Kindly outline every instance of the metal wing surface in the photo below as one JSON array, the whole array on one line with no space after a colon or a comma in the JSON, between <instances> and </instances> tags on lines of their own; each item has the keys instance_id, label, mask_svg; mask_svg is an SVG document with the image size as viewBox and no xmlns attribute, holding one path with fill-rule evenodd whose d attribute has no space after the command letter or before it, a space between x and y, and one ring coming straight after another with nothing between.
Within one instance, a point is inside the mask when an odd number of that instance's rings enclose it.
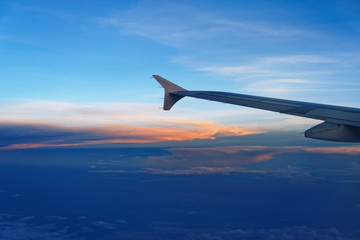
<instances>
[{"instance_id":1,"label":"metal wing surface","mask_svg":"<svg viewBox=\"0 0 360 240\"><path fill-rule=\"evenodd\" d=\"M173 83L157 75L152 76L164 87L165 91L164 110L170 110L173 105L179 100L184 97L190 97L232 104L254 108L276 112L291 115L321 120L325 121L324 122L310 129L305 132L305 137L334 141L349 142L360 142L360 109L340 106L322 104L273 98L226 92L208 91L188 91Z\"/></svg>"}]
</instances>

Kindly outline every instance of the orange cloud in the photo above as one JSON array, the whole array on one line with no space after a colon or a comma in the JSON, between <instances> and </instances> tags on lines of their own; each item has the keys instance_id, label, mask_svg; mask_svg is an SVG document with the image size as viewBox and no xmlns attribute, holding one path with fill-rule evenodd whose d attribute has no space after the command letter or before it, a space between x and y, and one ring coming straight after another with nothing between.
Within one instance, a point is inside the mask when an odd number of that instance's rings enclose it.
<instances>
[{"instance_id":1,"label":"orange cloud","mask_svg":"<svg viewBox=\"0 0 360 240\"><path fill-rule=\"evenodd\" d=\"M254 162L260 162L267 161L273 159L276 154L279 154L276 152L272 152L274 153L268 153L259 155L254 158Z\"/></svg>"},{"instance_id":2,"label":"orange cloud","mask_svg":"<svg viewBox=\"0 0 360 240\"><path fill-rule=\"evenodd\" d=\"M287 151L287 149L284 150L276 148L255 146L230 146L225 147L216 147L194 148L170 148L166 150L172 154L169 156L149 156L146 161L147 165L146 166L150 168L155 168L160 165L163 168L170 168L172 169L177 167L190 166L194 168L191 170L200 170L207 173L211 172L213 168L215 172L220 169L223 172L240 171L241 166L270 160L274 158L276 154L281 154ZM202 169L205 165L209 169Z\"/></svg>"},{"instance_id":3,"label":"orange cloud","mask_svg":"<svg viewBox=\"0 0 360 240\"><path fill-rule=\"evenodd\" d=\"M11 126L16 129L16 126L21 129L31 129L22 133L17 142L9 144L0 148L1 149L19 149L28 148L51 147L56 147L103 144L124 143L146 143L170 141L188 141L196 139L214 139L220 136L238 136L261 133L261 131L237 127L220 125L215 123L203 122L173 122L171 123L163 123L164 126L155 126L143 127L119 125L112 125L97 127L68 127L48 125L32 125L24 127L21 125Z\"/></svg>"},{"instance_id":4,"label":"orange cloud","mask_svg":"<svg viewBox=\"0 0 360 240\"><path fill-rule=\"evenodd\" d=\"M305 151L313 153L333 154L337 154L356 155L360 155L360 146L358 145L354 145L352 146L347 146L329 147L308 147L304 148Z\"/></svg>"}]
</instances>

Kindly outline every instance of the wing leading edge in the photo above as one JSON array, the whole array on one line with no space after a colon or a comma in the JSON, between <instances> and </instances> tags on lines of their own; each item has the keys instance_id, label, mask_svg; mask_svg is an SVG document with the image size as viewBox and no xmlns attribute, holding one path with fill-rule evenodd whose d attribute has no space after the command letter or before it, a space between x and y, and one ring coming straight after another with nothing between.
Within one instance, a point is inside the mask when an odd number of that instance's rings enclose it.
<instances>
[{"instance_id":1,"label":"wing leading edge","mask_svg":"<svg viewBox=\"0 0 360 240\"><path fill-rule=\"evenodd\" d=\"M157 75L152 76L165 88L164 110L170 110L173 105L183 97L190 97L226 103L238 105L265 110L286 114L314 119L323 120L324 122L311 128L305 132L305 137L331 141L348 142L360 142L360 109L338 106L313 103L265 97L225 92L209 91L188 91L173 83Z\"/></svg>"}]
</instances>

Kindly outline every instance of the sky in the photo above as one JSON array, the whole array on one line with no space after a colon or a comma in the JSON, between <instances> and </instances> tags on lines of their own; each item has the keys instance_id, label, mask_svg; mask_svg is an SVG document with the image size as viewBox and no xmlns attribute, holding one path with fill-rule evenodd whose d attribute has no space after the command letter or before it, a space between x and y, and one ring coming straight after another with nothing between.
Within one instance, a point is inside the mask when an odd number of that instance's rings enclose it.
<instances>
[{"instance_id":1,"label":"sky","mask_svg":"<svg viewBox=\"0 0 360 240\"><path fill-rule=\"evenodd\" d=\"M216 1L159 0L87 1L4 0L0 3L0 239L178 239L359 239L360 235L360 145L356 143L336 143L304 138L303 132L321 121L313 120L220 103L184 98L169 111L162 111L164 89L150 76L157 74L187 89L231 92L360 108L360 4L358 0L330 1L234 1L230 0Z\"/></svg>"},{"instance_id":2,"label":"sky","mask_svg":"<svg viewBox=\"0 0 360 240\"><path fill-rule=\"evenodd\" d=\"M96 1L35 1L30 4L26 1L1 1L0 54L1 123L7 129L13 129L7 125L22 125L26 128L49 128L57 132L71 132L80 137L79 145L119 142L155 142L172 140L170 136L179 135L189 136L178 140L207 139L219 135L241 135L280 130L293 130L301 133L319 121L285 116L268 112L185 98L170 112L158 111L162 104L163 91L150 75L158 74L188 89L225 91L330 104L358 107L360 85L358 81L360 60L359 56L359 15L360 7L357 1L330 1L326 4L309 1L300 1L289 4L285 1L268 2L264 1L209 1L108 1L104 2ZM50 139L26 141L22 139L3 144L5 148L73 144L67 140L54 142ZM82 134L94 135L92 131L101 132L99 139L87 141ZM143 139L138 132L155 133ZM192 129L198 129L203 133L190 136ZM124 133L123 128L131 129L131 133ZM116 127L118 134L109 134ZM122 140L124 134L128 140Z\"/></svg>"}]
</instances>

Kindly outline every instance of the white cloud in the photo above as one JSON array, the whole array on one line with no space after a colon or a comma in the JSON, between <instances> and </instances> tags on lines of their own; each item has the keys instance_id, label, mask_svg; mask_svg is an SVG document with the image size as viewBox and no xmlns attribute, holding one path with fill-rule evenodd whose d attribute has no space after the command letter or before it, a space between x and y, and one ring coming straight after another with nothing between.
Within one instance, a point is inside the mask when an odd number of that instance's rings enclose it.
<instances>
[{"instance_id":1,"label":"white cloud","mask_svg":"<svg viewBox=\"0 0 360 240\"><path fill-rule=\"evenodd\" d=\"M275 119L280 117L271 113L266 113L253 109L241 107L223 105L222 109L218 109L218 104L214 103L210 104L204 101L199 101L195 99L186 99L174 106L174 110L166 111L159 109L159 105L143 103L105 103L75 104L63 102L46 101L38 100L26 100L14 102L4 103L0 105L0 123L7 124L44 124L80 127L85 127L114 125L149 126L167 126L178 123L201 122L212 122L220 124L241 126L253 128L259 128L253 122L260 122L259 119L265 119L269 116ZM187 105L185 101L192 103ZM195 112L193 108L197 108Z\"/></svg>"},{"instance_id":2,"label":"white cloud","mask_svg":"<svg viewBox=\"0 0 360 240\"><path fill-rule=\"evenodd\" d=\"M205 12L190 6L167 2L161 2L161 4L154 4L154 2L142 1L135 8L124 11L120 11L113 16L105 17L99 20L100 24L107 26L114 26L122 33L127 34L136 35L154 40L167 45L178 46L188 42L207 39L226 38L237 38L267 36L274 37L295 37L314 36L314 33L303 29L299 29L279 24L264 23L256 20L237 20L229 18L225 13L221 14L212 12Z\"/></svg>"},{"instance_id":3,"label":"white cloud","mask_svg":"<svg viewBox=\"0 0 360 240\"><path fill-rule=\"evenodd\" d=\"M297 28L286 22L260 21L261 17L255 14L247 18L241 18L241 9L237 9L237 17L220 11L212 12L175 2L156 4L152 1L141 1L136 6L128 10L120 11L113 15L98 20L104 27L113 26L123 34L135 35L178 48L189 52L184 54L188 57L175 57L173 62L182 64L192 69L231 79L242 85L241 90L259 94L271 94L275 96L286 97L290 95L307 96L309 92L344 92L354 94L358 90L346 85L347 80L340 80L345 84L340 88L330 85L334 82L331 78L345 62L350 62L358 57L346 55L340 52L328 54L304 51L302 42L293 43L300 48L284 46L284 51L274 52L269 48L280 49L283 42L271 42L276 39L287 42L305 39L304 43L322 40L315 44L321 44L327 36L323 36L318 33L308 29ZM257 51L248 51L243 48L252 48L257 49L259 45L268 45L269 50L262 54L257 55L258 59L253 60ZM273 82L279 78L293 79L293 82ZM359 64L357 60L351 64ZM238 45L234 46L235 41ZM249 60L245 61L246 56Z\"/></svg>"},{"instance_id":4,"label":"white cloud","mask_svg":"<svg viewBox=\"0 0 360 240\"><path fill-rule=\"evenodd\" d=\"M339 66L345 61L349 60L338 54L325 56L319 55L288 55L273 57L263 57L253 60L243 61L238 64L204 63L194 64L196 70L218 75L236 82L236 84L241 86L241 92L248 92L251 94L262 95L302 100L298 96L307 97L315 93L343 93L354 94L360 90L359 84L353 81L344 79L340 80L333 79L340 71Z\"/></svg>"},{"instance_id":5,"label":"white cloud","mask_svg":"<svg viewBox=\"0 0 360 240\"><path fill-rule=\"evenodd\" d=\"M301 63L331 63L338 62L334 60L334 59L326 57L315 55L289 55L291 56L273 57L265 58L260 61L263 63L269 64L280 63L286 63L290 64Z\"/></svg>"},{"instance_id":6,"label":"white cloud","mask_svg":"<svg viewBox=\"0 0 360 240\"><path fill-rule=\"evenodd\" d=\"M234 76L246 74L248 78L248 75L265 76L299 76L308 75L314 72L302 71L293 71L283 72L286 71L288 65L293 65L304 67L303 65L314 64L328 64L336 62L335 60L330 58L316 55L286 55L279 57L270 57L260 58L250 63L239 64L230 66L228 65L215 65L211 66L199 67L198 70L211 72L217 74L228 76ZM278 69L281 67L281 70Z\"/></svg>"},{"instance_id":7,"label":"white cloud","mask_svg":"<svg viewBox=\"0 0 360 240\"><path fill-rule=\"evenodd\" d=\"M33 100L32 99L3 104L0 109L1 122L21 123L25 121L29 123L57 123L69 125L76 125L80 124L84 126L98 124L133 123L146 122L150 120L155 121L160 118L160 114L156 114L161 112L156 105L152 104L128 103L104 103L82 104L75 104L64 102ZM144 122L144 116L146 116L146 120Z\"/></svg>"}]
</instances>

